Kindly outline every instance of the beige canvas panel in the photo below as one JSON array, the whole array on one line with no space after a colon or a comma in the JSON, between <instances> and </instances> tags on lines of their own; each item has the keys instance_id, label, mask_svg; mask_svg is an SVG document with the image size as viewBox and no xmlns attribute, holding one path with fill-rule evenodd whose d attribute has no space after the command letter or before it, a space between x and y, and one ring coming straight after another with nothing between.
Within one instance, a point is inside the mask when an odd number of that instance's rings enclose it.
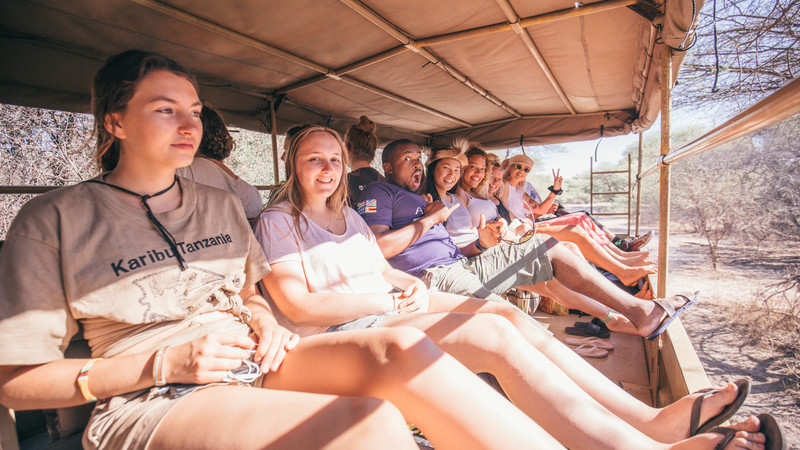
<instances>
[{"instance_id":1,"label":"beige canvas panel","mask_svg":"<svg viewBox=\"0 0 800 450\"><path fill-rule=\"evenodd\" d=\"M660 44L656 46L652 62L647 54L653 28L648 20L627 7L526 28L576 115L568 118L569 106L562 100L517 34L511 31L432 45L426 50L491 94L492 102L410 50L345 75L346 80L328 80L289 91L277 111L279 134L295 123L312 122L347 127L365 113L378 122L378 134L384 140L400 135L423 143L434 137L466 134L492 147L518 144L520 134L541 143L597 138L602 123L605 136L645 129L653 123L660 108L658 77ZM400 46L402 42L348 6L348 1L320 2L309 0L277 0L266 3L207 0L171 0L157 3L196 15L196 21L211 21L240 36L231 36L185 20L130 0L90 1L27 0L0 4L0 51L4 67L0 74L0 102L86 111L91 75L106 56L131 47L149 49L175 58L200 78L202 97L211 100L232 124L268 132L268 101L279 89ZM437 2L397 2L390 0L366 0L361 2L394 26L402 41L405 34L418 39L506 22L506 16L496 0L444 0ZM667 0L671 35L663 37L668 43L683 38L692 14L692 1ZM574 7L574 1L554 0L531 2L514 0L509 3L520 18ZM448 119L346 82L347 76L453 118ZM247 41L248 37L293 53L307 62L287 59ZM673 71L677 73L682 55L677 55ZM478 127L468 133L462 132L469 123ZM505 110L493 102L505 103Z\"/></svg>"}]
</instances>

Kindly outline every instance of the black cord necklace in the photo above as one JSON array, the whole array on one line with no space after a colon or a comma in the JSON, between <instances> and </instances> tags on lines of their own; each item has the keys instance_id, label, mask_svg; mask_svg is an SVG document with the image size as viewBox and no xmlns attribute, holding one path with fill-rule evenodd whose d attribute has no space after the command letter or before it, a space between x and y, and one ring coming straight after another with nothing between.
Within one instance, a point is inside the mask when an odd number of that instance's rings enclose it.
<instances>
[{"instance_id":1,"label":"black cord necklace","mask_svg":"<svg viewBox=\"0 0 800 450\"><path fill-rule=\"evenodd\" d=\"M176 241L172 234L158 221L147 202L148 199L162 195L172 189L178 181L177 174L170 185L166 188L152 195L142 195L124 188L107 182L103 180L91 179L83 182L88 182L102 184L130 195L136 196L140 198L149 218L159 231L172 250L177 260L182 271L187 269L188 265L178 250Z\"/></svg>"}]
</instances>

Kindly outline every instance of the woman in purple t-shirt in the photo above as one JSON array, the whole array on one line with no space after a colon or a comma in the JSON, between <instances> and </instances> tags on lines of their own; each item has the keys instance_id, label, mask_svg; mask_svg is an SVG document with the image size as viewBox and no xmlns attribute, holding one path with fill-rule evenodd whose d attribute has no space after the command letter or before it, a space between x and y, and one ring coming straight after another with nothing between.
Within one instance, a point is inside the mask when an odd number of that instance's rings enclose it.
<instances>
[{"instance_id":1,"label":"woman in purple t-shirt","mask_svg":"<svg viewBox=\"0 0 800 450\"><path fill-rule=\"evenodd\" d=\"M263 280L273 302L293 324L319 327L317 332L336 335L353 342L373 339L380 330L421 329L434 344L475 371L488 371L494 374L513 403L568 448L630 447L657 448L659 442L712 447L718 437L708 434L689 441L690 409L696 398L687 397L663 409L653 409L634 399L510 305L505 305L443 293L428 293L422 281L388 266L367 226L345 206L345 190L341 183L346 168L346 150L334 130L315 126L300 133L292 140L287 159L288 181L278 195L275 209L268 209L259 219L256 232L273 270ZM513 440L525 419L516 415L512 407L498 404L488 395L494 415L481 428L492 429L492 447L506 447L495 439ZM706 400L703 421L717 414L738 395L736 386L731 384ZM449 412L474 406L473 392L467 391L450 400ZM435 381L435 391L463 381L457 375ZM349 375L335 374L343 381ZM543 443L527 441L531 446ZM514 434L504 435L511 428Z\"/></svg>"}]
</instances>

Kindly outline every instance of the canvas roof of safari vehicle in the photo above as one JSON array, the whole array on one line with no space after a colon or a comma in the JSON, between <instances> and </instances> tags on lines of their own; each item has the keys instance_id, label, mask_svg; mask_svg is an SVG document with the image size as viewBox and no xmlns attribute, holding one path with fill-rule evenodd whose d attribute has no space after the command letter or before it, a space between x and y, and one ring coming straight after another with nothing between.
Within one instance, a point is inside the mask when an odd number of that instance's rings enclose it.
<instances>
[{"instance_id":1,"label":"canvas roof of safari vehicle","mask_svg":"<svg viewBox=\"0 0 800 450\"><path fill-rule=\"evenodd\" d=\"M297 123L316 122L343 130L364 114L379 124L378 133L383 141L404 137L424 144L461 134L491 149L526 145L584 140L610 136L648 129L660 110L659 74L661 42L676 48L689 46L688 31L703 1L667 0L665 16L660 16L659 4L634 0L574 1L467 0L413 1L379 0L358 1L276 0L265 2L202 0L69 0L21 0L0 3L0 102L75 111L88 111L89 86L92 75L107 56L132 47L167 54L198 75L202 97L221 110L230 124L261 131L270 130L270 99L275 100L278 134ZM683 55L677 52L672 73L676 73Z\"/></svg>"}]
</instances>

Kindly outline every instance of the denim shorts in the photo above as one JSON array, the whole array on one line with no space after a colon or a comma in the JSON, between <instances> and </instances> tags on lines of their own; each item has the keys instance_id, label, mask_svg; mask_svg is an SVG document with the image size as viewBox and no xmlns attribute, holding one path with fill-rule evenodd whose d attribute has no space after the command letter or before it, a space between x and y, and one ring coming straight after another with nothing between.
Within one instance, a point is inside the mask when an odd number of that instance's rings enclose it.
<instances>
[{"instance_id":1,"label":"denim shorts","mask_svg":"<svg viewBox=\"0 0 800 450\"><path fill-rule=\"evenodd\" d=\"M372 315L367 316L345 323L329 327L325 332L331 332L353 330L358 330L372 328L379 326L383 319L393 313L386 313L388 314Z\"/></svg>"}]
</instances>

